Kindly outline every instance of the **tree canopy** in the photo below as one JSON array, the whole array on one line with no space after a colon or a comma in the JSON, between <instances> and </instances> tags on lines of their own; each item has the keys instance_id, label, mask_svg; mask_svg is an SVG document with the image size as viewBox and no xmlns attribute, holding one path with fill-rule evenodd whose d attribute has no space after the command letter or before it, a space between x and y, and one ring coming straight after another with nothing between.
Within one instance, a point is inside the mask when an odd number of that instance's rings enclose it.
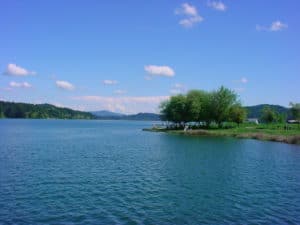
<instances>
[{"instance_id":1,"label":"tree canopy","mask_svg":"<svg viewBox=\"0 0 300 225\"><path fill-rule=\"evenodd\" d=\"M246 116L246 112L244 108L240 105L237 94L233 92L233 91L222 86L218 90L210 92L205 91L201 90L193 90L189 91L186 95L180 95L172 96L169 100L162 103L160 107L161 109L162 119L176 123L197 122L205 122L208 127L211 122L216 122L220 127L224 121L231 121L235 122L239 124L244 120Z\"/></svg>"},{"instance_id":2,"label":"tree canopy","mask_svg":"<svg viewBox=\"0 0 300 225\"><path fill-rule=\"evenodd\" d=\"M290 104L291 108L291 112L294 119L300 121L300 103L293 103L291 102Z\"/></svg>"}]
</instances>

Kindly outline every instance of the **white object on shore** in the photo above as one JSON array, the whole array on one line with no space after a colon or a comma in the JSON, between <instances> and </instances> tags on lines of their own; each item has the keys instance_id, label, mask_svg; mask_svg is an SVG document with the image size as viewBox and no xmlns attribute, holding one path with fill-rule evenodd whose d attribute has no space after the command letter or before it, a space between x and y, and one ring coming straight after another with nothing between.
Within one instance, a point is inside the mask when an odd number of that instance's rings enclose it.
<instances>
[{"instance_id":1,"label":"white object on shore","mask_svg":"<svg viewBox=\"0 0 300 225\"><path fill-rule=\"evenodd\" d=\"M189 126L187 124L184 129L184 133L185 132L188 130Z\"/></svg>"}]
</instances>

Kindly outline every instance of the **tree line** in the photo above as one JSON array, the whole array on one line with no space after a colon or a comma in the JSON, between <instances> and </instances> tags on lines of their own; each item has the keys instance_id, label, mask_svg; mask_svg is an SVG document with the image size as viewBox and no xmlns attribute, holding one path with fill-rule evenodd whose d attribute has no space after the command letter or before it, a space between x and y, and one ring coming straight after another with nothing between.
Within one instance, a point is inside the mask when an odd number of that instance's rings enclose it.
<instances>
[{"instance_id":1,"label":"tree line","mask_svg":"<svg viewBox=\"0 0 300 225\"><path fill-rule=\"evenodd\" d=\"M233 91L222 86L219 89L211 91L197 90L192 90L185 94L181 94L173 96L168 100L164 102L160 105L161 119L165 121L169 121L174 123L178 126L185 126L186 123L191 122L197 122L203 124L208 127L213 123L216 123L220 128L226 122L233 122L239 125L245 121L247 117L247 110L243 107L237 94ZM283 123L288 119L286 114L276 112L270 107L267 106L262 109L260 118L258 118L261 122L268 123ZM300 104L290 103L291 108L290 111L294 119L300 121Z\"/></svg>"},{"instance_id":2,"label":"tree line","mask_svg":"<svg viewBox=\"0 0 300 225\"><path fill-rule=\"evenodd\" d=\"M55 107L55 106L48 104L40 104L34 105L36 104L18 103L0 101L0 118L22 118L45 119L51 118L60 119L92 119L96 118L91 113L78 111L66 108Z\"/></svg>"}]
</instances>

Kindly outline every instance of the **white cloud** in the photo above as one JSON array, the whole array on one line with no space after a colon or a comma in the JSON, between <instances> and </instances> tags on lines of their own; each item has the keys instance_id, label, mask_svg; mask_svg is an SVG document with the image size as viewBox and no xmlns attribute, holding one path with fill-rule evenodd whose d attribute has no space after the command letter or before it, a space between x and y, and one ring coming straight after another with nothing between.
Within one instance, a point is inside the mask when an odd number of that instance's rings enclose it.
<instances>
[{"instance_id":1,"label":"white cloud","mask_svg":"<svg viewBox=\"0 0 300 225\"><path fill-rule=\"evenodd\" d=\"M193 27L194 25L203 21L203 17L202 17L199 15L196 7L192 5L187 3L183 3L180 8L179 8L175 10L175 14L184 16L184 18L179 21L179 24L184 27L189 28Z\"/></svg>"},{"instance_id":2,"label":"white cloud","mask_svg":"<svg viewBox=\"0 0 300 225\"><path fill-rule=\"evenodd\" d=\"M86 108L89 108L89 110L95 110L104 109L109 110L115 112L132 113L143 112L157 112L159 103L163 101L169 99L169 96L138 96L118 97L96 96L78 96L71 99L75 100L82 101L86 104Z\"/></svg>"},{"instance_id":3,"label":"white cloud","mask_svg":"<svg viewBox=\"0 0 300 225\"><path fill-rule=\"evenodd\" d=\"M125 94L128 92L126 90L122 90L118 89L120 90L115 90L114 93L120 95Z\"/></svg>"},{"instance_id":4,"label":"white cloud","mask_svg":"<svg viewBox=\"0 0 300 225\"><path fill-rule=\"evenodd\" d=\"M276 21L272 23L270 27L270 31L279 31L284 29L288 27L288 25L283 23L279 21Z\"/></svg>"},{"instance_id":5,"label":"white cloud","mask_svg":"<svg viewBox=\"0 0 300 225\"><path fill-rule=\"evenodd\" d=\"M219 1L208 1L207 5L212 8L219 11L226 11L227 9L227 7L223 2Z\"/></svg>"},{"instance_id":6,"label":"white cloud","mask_svg":"<svg viewBox=\"0 0 300 225\"><path fill-rule=\"evenodd\" d=\"M258 25L256 25L256 30L261 31L267 31L274 32L281 31L288 28L288 25L278 20L279 21L274 21L269 27Z\"/></svg>"},{"instance_id":7,"label":"white cloud","mask_svg":"<svg viewBox=\"0 0 300 225\"><path fill-rule=\"evenodd\" d=\"M114 85L118 83L118 81L114 80L103 80L103 84L108 85Z\"/></svg>"},{"instance_id":8,"label":"white cloud","mask_svg":"<svg viewBox=\"0 0 300 225\"><path fill-rule=\"evenodd\" d=\"M14 76L23 76L34 75L37 73L33 71L30 71L15 64L9 63L11 64L8 64L5 72L4 73L5 75Z\"/></svg>"},{"instance_id":9,"label":"white cloud","mask_svg":"<svg viewBox=\"0 0 300 225\"><path fill-rule=\"evenodd\" d=\"M33 86L27 82L17 82L11 81L9 84L10 87L13 88L30 88Z\"/></svg>"},{"instance_id":10,"label":"white cloud","mask_svg":"<svg viewBox=\"0 0 300 225\"><path fill-rule=\"evenodd\" d=\"M240 82L243 83L248 83L248 79L244 77L240 79Z\"/></svg>"},{"instance_id":11,"label":"white cloud","mask_svg":"<svg viewBox=\"0 0 300 225\"><path fill-rule=\"evenodd\" d=\"M171 67L167 66L148 65L147 64L144 68L147 73L151 75L163 76L172 77L176 74L175 73L173 69Z\"/></svg>"},{"instance_id":12,"label":"white cloud","mask_svg":"<svg viewBox=\"0 0 300 225\"><path fill-rule=\"evenodd\" d=\"M67 81L57 80L56 82L56 86L62 89L67 90L73 90L75 89L74 85Z\"/></svg>"},{"instance_id":13,"label":"white cloud","mask_svg":"<svg viewBox=\"0 0 300 225\"><path fill-rule=\"evenodd\" d=\"M197 17L192 17L183 19L179 21L179 24L187 28L189 28L195 26L193 25L200 22L204 19L200 16L195 16Z\"/></svg>"},{"instance_id":14,"label":"white cloud","mask_svg":"<svg viewBox=\"0 0 300 225\"><path fill-rule=\"evenodd\" d=\"M198 15L197 8L194 6L187 3L183 3L180 8L179 8L175 10L175 14L190 16L196 16Z\"/></svg>"}]
</instances>

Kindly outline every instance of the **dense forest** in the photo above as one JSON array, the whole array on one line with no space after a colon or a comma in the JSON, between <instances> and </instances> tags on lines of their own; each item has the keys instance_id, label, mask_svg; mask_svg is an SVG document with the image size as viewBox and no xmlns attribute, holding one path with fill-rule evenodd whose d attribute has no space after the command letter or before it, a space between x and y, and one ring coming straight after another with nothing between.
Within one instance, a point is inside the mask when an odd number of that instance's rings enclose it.
<instances>
[{"instance_id":1,"label":"dense forest","mask_svg":"<svg viewBox=\"0 0 300 225\"><path fill-rule=\"evenodd\" d=\"M21 118L44 119L48 119L52 118L59 119L93 119L96 117L90 113L73 110L72 109L56 107L56 106L48 104L37 104L17 103L0 101L0 118Z\"/></svg>"}]
</instances>

